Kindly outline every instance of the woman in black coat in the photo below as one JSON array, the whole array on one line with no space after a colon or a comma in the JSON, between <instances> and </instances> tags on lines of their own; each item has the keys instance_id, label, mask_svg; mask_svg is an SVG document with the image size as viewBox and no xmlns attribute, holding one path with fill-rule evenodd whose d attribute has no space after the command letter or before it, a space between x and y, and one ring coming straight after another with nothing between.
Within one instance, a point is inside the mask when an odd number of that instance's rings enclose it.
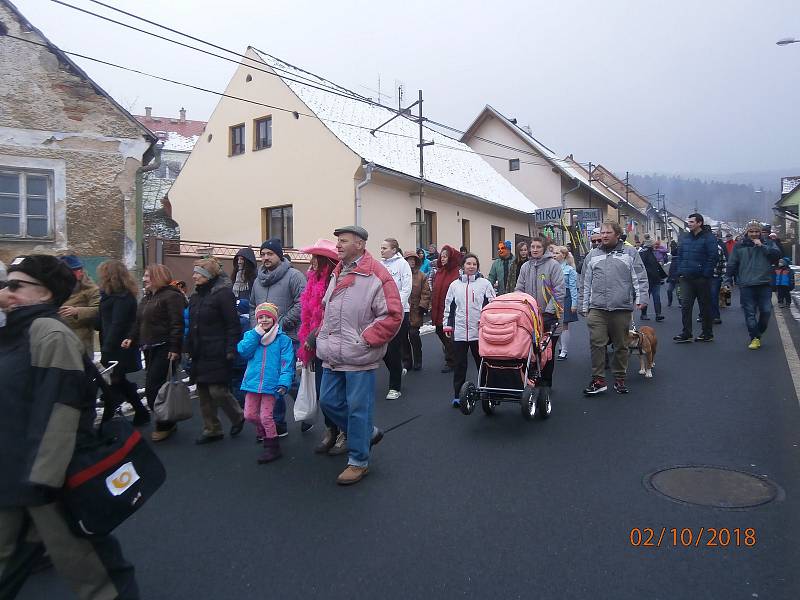
<instances>
[{"instance_id":1,"label":"woman in black coat","mask_svg":"<svg viewBox=\"0 0 800 600\"><path fill-rule=\"evenodd\" d=\"M149 412L140 399L136 384L128 380L126 374L142 370L139 349L134 347L124 349L120 346L136 320L137 310L137 286L124 264L118 260L109 260L100 264L98 268L99 286L101 290L101 298L98 316L98 325L101 348L101 363L108 367L113 360L118 363L110 373L111 388L115 393L115 399L104 398L104 407L103 420L109 420L113 415L120 400L125 399L131 404L135 412L133 423L136 427L150 422Z\"/></svg>"},{"instance_id":2,"label":"woman in black coat","mask_svg":"<svg viewBox=\"0 0 800 600\"><path fill-rule=\"evenodd\" d=\"M651 297L656 316L655 317L656 321L663 321L662 309L660 295L660 288L662 283L668 276L661 265L658 261L653 250L653 243L651 239L645 239L640 250L640 257L647 273L649 290L649 296ZM641 320L649 320L647 313L647 305L641 311Z\"/></svg>"},{"instance_id":3,"label":"woman in black coat","mask_svg":"<svg viewBox=\"0 0 800 600\"><path fill-rule=\"evenodd\" d=\"M196 384L204 425L202 435L195 441L199 445L223 439L222 427L217 414L217 406L221 407L232 424L230 431L231 437L239 434L243 428L244 420L242 409L230 391L231 370L237 355L236 347L242 333L230 279L222 270L218 262L213 259L196 260L192 277L195 284L195 290L189 300L189 320L188 351L192 359L191 378Z\"/></svg>"}]
</instances>

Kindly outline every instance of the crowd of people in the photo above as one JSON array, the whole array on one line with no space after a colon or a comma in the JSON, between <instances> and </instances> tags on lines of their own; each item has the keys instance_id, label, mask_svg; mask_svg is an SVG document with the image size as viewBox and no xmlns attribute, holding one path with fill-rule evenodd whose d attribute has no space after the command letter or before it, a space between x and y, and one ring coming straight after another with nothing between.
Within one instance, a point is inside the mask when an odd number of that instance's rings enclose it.
<instances>
[{"instance_id":1,"label":"crowd of people","mask_svg":"<svg viewBox=\"0 0 800 600\"><path fill-rule=\"evenodd\" d=\"M94 407L85 407L79 398L85 358L94 358L94 331L99 331L100 363L114 366L109 391L103 398L103 420L111 418L124 400L133 407L133 426L150 424L153 406L164 382L182 367L195 387L203 423L196 444L210 444L226 437L217 411L226 414L229 436L238 436L249 422L262 449L256 461L264 465L281 457L280 438L287 435L286 398L298 395L297 361L312 377L326 429L313 452L348 458L336 482L352 486L368 475L371 450L385 435L373 422L376 372L384 364L388 372L388 402L402 398L404 376L424 368L420 330L429 320L442 345L441 373L452 373L454 407L467 375L470 354L477 366L481 360L478 333L481 309L500 295L521 291L535 298L545 329L551 332L552 356L542 368L539 386L551 391L556 361L569 359L570 325L583 317L590 332L591 380L583 392L587 397L607 391L606 371L610 369L616 393L629 393L625 381L629 355L626 336L636 318L650 320L649 303L656 321L665 320L659 291L666 282L668 307L677 295L683 325L674 342L713 342L713 326L721 324L719 306L737 285L752 350L759 349L770 319L773 290L778 292L778 306L789 306L795 279L778 240L754 221L740 239L719 239L696 213L688 218L689 231L668 247L647 235L631 244L618 223L608 221L591 233L591 249L577 262L570 248L536 236L515 246L501 241L486 277L482 276L480 258L466 249L448 245L403 251L394 237L381 240L379 258L366 251L368 232L358 225L335 229L334 240L321 239L300 251L311 257L306 274L294 267L278 238L265 240L257 256L251 247L239 250L229 276L214 257L194 261L191 295L164 264L146 266L141 289L121 260L108 260L97 267L97 285L87 276L81 257L33 255L16 258L7 269L1 264L0 374L10 387L2 397L5 419L0 487L0 591L4 566L28 548L25 531L49 522L43 540L58 568L75 586L106 585L120 597L136 597L132 573L111 536L92 543L73 536L61 525L57 496L78 432L94 423ZM176 432L178 423L155 420L150 440L161 444ZM143 402L129 376L143 367L146 371ZM84 567L94 560L108 566L101 573ZM695 301L701 328L693 338ZM301 433L313 429L312 420L300 424Z\"/></svg>"}]
</instances>

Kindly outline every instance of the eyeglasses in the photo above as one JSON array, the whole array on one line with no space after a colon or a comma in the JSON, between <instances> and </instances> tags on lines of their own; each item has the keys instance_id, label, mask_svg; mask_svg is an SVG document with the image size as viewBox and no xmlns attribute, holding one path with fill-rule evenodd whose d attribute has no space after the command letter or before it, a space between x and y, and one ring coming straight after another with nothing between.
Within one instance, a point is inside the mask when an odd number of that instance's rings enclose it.
<instances>
[{"instance_id":1,"label":"eyeglasses","mask_svg":"<svg viewBox=\"0 0 800 600\"><path fill-rule=\"evenodd\" d=\"M29 281L21 280L10 280L6 281L0 282L0 289L3 289L7 288L10 292L15 292L26 285L42 287L47 287L43 285L44 284Z\"/></svg>"}]
</instances>

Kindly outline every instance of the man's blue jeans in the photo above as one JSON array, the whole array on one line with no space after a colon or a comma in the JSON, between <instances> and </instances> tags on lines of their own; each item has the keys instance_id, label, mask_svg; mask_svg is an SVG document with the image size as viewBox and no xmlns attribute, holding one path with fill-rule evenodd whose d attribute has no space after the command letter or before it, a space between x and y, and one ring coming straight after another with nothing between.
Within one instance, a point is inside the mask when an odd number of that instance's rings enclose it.
<instances>
[{"instance_id":1,"label":"man's blue jeans","mask_svg":"<svg viewBox=\"0 0 800 600\"><path fill-rule=\"evenodd\" d=\"M273 413L273 419L276 424L286 425L286 406L285 395L276 395L276 401ZM289 391L295 398L299 385L299 380L296 369L293 370L293 381L290 387ZM299 347L299 342L295 340L292 340L292 344L294 353L292 363L296 365L296 358Z\"/></svg>"},{"instance_id":2,"label":"man's blue jeans","mask_svg":"<svg viewBox=\"0 0 800 600\"><path fill-rule=\"evenodd\" d=\"M745 315L746 324L751 338L760 338L766 330L772 310L772 290L769 284L763 285L739 287L740 298L740 302Z\"/></svg>"},{"instance_id":3,"label":"man's blue jeans","mask_svg":"<svg viewBox=\"0 0 800 600\"><path fill-rule=\"evenodd\" d=\"M719 305L719 298L722 281L722 277L714 277L710 279L711 301L710 309L712 314L712 319L720 319L721 317Z\"/></svg>"},{"instance_id":4,"label":"man's blue jeans","mask_svg":"<svg viewBox=\"0 0 800 600\"><path fill-rule=\"evenodd\" d=\"M370 442L373 434L373 419L375 376L375 370L359 371L334 371L324 367L322 380L320 404L325 415L342 431L346 431L349 454L348 464L361 467L367 466L369 461Z\"/></svg>"}]
</instances>

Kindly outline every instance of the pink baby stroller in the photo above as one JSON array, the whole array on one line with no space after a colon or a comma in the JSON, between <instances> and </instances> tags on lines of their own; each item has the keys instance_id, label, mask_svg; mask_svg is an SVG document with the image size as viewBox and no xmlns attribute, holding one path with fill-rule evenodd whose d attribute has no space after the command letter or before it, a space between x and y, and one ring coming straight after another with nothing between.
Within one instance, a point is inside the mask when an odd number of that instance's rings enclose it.
<instances>
[{"instance_id":1,"label":"pink baby stroller","mask_svg":"<svg viewBox=\"0 0 800 600\"><path fill-rule=\"evenodd\" d=\"M468 381L461 388L459 397L461 413L468 415L474 411L476 403L480 400L483 411L488 415L493 414L496 406L504 402L520 402L522 416L527 420L533 419L538 413L543 420L550 416L552 408L548 389L539 386L542 369L552 357L551 338L558 322L552 325L550 331L544 331L542 318L536 299L520 291L499 296L482 309L479 324L479 349L481 360L476 384Z\"/></svg>"}]
</instances>

